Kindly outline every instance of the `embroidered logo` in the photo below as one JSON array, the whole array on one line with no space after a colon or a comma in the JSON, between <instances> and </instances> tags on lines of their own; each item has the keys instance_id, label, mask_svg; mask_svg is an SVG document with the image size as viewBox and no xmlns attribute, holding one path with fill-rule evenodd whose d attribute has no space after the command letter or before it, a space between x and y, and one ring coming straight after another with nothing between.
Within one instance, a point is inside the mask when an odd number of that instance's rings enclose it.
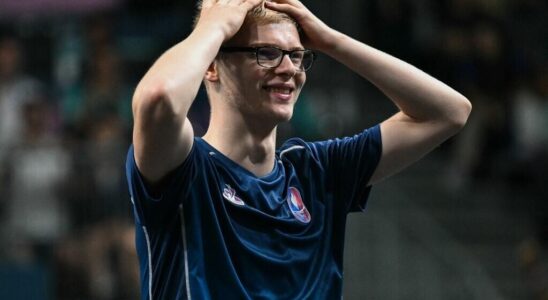
<instances>
[{"instance_id":1,"label":"embroidered logo","mask_svg":"<svg viewBox=\"0 0 548 300\"><path fill-rule=\"evenodd\" d=\"M291 212L297 220L303 223L309 223L311 220L311 216L309 212L303 203L302 198L298 190L294 187L290 187L288 191L287 201Z\"/></svg>"},{"instance_id":2,"label":"embroidered logo","mask_svg":"<svg viewBox=\"0 0 548 300\"><path fill-rule=\"evenodd\" d=\"M237 195L236 197L236 192L230 185L226 184L225 183L225 187L223 190L223 197L230 202L236 205L240 206L244 206L245 204L242 199L240 199Z\"/></svg>"}]
</instances>

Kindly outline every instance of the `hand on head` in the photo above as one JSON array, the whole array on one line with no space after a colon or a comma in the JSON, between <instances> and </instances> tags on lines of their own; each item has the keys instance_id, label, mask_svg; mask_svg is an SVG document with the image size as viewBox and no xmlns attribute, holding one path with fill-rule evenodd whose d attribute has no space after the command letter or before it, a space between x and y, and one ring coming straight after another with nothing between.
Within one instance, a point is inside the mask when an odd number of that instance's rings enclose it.
<instances>
[{"instance_id":1,"label":"hand on head","mask_svg":"<svg viewBox=\"0 0 548 300\"><path fill-rule=\"evenodd\" d=\"M242 25L248 12L260 5L265 1L263 0L203 0L199 6L201 10L199 15L199 19L196 23L196 27L201 26L220 26L220 28L224 34L224 40L227 41L236 34Z\"/></svg>"},{"instance_id":2,"label":"hand on head","mask_svg":"<svg viewBox=\"0 0 548 300\"><path fill-rule=\"evenodd\" d=\"M298 0L266 0L264 6L269 9L284 13L293 18L300 26L304 35L302 39L303 45L308 48L324 51L331 47L333 30L319 19Z\"/></svg>"}]
</instances>

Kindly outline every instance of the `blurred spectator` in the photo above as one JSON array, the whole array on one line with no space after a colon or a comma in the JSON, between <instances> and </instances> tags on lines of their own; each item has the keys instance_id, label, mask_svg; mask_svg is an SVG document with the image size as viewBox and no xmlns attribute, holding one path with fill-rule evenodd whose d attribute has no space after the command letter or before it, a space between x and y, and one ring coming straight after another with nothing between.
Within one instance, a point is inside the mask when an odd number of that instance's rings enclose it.
<instances>
[{"instance_id":1,"label":"blurred spectator","mask_svg":"<svg viewBox=\"0 0 548 300\"><path fill-rule=\"evenodd\" d=\"M538 229L538 239L548 248L548 201L548 192L546 188L546 178L548 178L548 63L537 65L528 80L524 81L515 94L512 102L513 106L513 126L515 141L512 152L513 164L510 175L511 183L522 195L526 195L529 205L529 210L534 219Z\"/></svg>"},{"instance_id":2,"label":"blurred spectator","mask_svg":"<svg viewBox=\"0 0 548 300\"><path fill-rule=\"evenodd\" d=\"M73 152L73 167L70 173L71 180L66 184L66 193L70 200L70 205L75 221L75 230L79 230L84 227L91 226L111 218L129 218L131 213L129 197L125 188L123 161L126 154L125 150L129 144L123 123L116 114L102 116L89 125L85 133L86 139L75 145Z\"/></svg>"},{"instance_id":3,"label":"blurred spectator","mask_svg":"<svg viewBox=\"0 0 548 300\"><path fill-rule=\"evenodd\" d=\"M462 88L464 93L470 98L474 106L474 112L463 131L456 139L455 150L448 180L449 187L457 190L470 188L470 182L475 181L502 179L501 172L506 167L498 163L502 159L507 159L510 142L510 110L509 99L513 89L513 80L510 50L507 38L503 33L501 25L497 21L487 18L480 18L467 32L463 32L460 38L470 43L468 47L464 48L467 54L465 63L458 74L465 77L455 79Z\"/></svg>"},{"instance_id":4,"label":"blurred spectator","mask_svg":"<svg viewBox=\"0 0 548 300\"><path fill-rule=\"evenodd\" d=\"M20 262L47 262L52 248L58 240L66 234L69 228L69 215L60 193L60 186L65 179L69 168L69 157L67 152L63 147L59 134L52 130L53 113L51 104L38 94L24 103L21 110L20 119L22 123L20 137L8 150L3 161L3 165L7 173L8 184L5 193L5 214L2 234L7 257Z\"/></svg>"},{"instance_id":5,"label":"blurred spectator","mask_svg":"<svg viewBox=\"0 0 548 300\"><path fill-rule=\"evenodd\" d=\"M8 148L9 149L21 134L23 123L21 111L23 104L32 98L39 85L37 81L23 72L23 62L24 58L23 47L21 43L15 35L6 34L0 36L0 161Z\"/></svg>"},{"instance_id":6,"label":"blurred spectator","mask_svg":"<svg viewBox=\"0 0 548 300\"><path fill-rule=\"evenodd\" d=\"M513 127L515 139L512 154L512 163L509 180L515 198L521 198L523 203L532 219L535 231L529 236L524 238L519 247L519 260L526 273L530 287L540 299L548 299L548 258L546 250L548 246L548 192L546 188L546 178L548 178L548 63L538 65L524 81L516 92L513 99Z\"/></svg>"},{"instance_id":7,"label":"blurred spectator","mask_svg":"<svg viewBox=\"0 0 548 300\"><path fill-rule=\"evenodd\" d=\"M124 63L119 56L115 38L112 33L113 27L113 23L107 16L102 18L94 19L89 23L87 30L87 37L89 56L87 63L87 71L84 75L83 81L84 91L82 97L83 101L79 116L80 120L86 123L93 122L93 119L104 115L115 114L123 121L123 124L129 128L131 124L131 100L133 89L131 89L125 80L124 73L125 68Z\"/></svg>"},{"instance_id":8,"label":"blurred spectator","mask_svg":"<svg viewBox=\"0 0 548 300\"><path fill-rule=\"evenodd\" d=\"M134 243L134 226L128 222L112 220L85 230L61 243L56 254L56 273L57 277L56 300L70 300L74 299L87 300L108 300L139 299L139 271L136 263L137 259Z\"/></svg>"},{"instance_id":9,"label":"blurred spectator","mask_svg":"<svg viewBox=\"0 0 548 300\"><path fill-rule=\"evenodd\" d=\"M107 219L130 216L129 202L124 200L129 198L124 182L124 168L123 163L130 140L131 108L131 91L123 76L124 65L116 51L111 19L107 17L94 17L87 24L85 32L87 51L86 70L78 83L81 87L77 97L71 98L78 103L69 103L74 109L65 109L65 111L72 111L74 115L66 117L71 134L68 138L71 140L73 159L73 168L70 173L72 180L65 186L75 221L75 229L79 230L87 226L93 226Z\"/></svg>"},{"instance_id":10,"label":"blurred spectator","mask_svg":"<svg viewBox=\"0 0 548 300\"><path fill-rule=\"evenodd\" d=\"M129 224L131 217L131 207L125 181L124 164L127 148L130 142L131 106L131 91L123 76L124 64L117 52L112 34L112 25L109 18L94 18L88 25L86 32L86 45L87 57L85 71L79 81L78 96L70 99L77 102L69 103L73 115L67 117L68 127L72 129L70 137L72 158L73 163L64 190L67 197L73 220L72 235L59 244L55 257L57 281L57 299L91 299L95 300L136 299L138 295L138 276L137 259L135 255L133 226Z\"/></svg>"},{"instance_id":11,"label":"blurred spectator","mask_svg":"<svg viewBox=\"0 0 548 300\"><path fill-rule=\"evenodd\" d=\"M538 65L531 75L517 90L512 101L513 109L513 126L515 139L514 152L515 159L519 162L531 162L530 165L536 165L535 160L545 158L548 153L548 64L543 65ZM542 168L523 168L524 171L535 172Z\"/></svg>"},{"instance_id":12,"label":"blurred spectator","mask_svg":"<svg viewBox=\"0 0 548 300\"><path fill-rule=\"evenodd\" d=\"M109 115L118 115L123 125L130 129L131 121L131 103L132 89L125 80L124 71L125 67L124 62L119 55L115 38L112 33L114 24L108 16L90 18L85 29L85 38L83 42L79 38L71 37L74 33L66 31L67 39L74 40L70 43L81 44L85 47L80 51L85 51L85 59L80 63L84 64L82 73L76 74L77 78L73 78L68 85L63 79L59 83L64 95L63 110L65 114L64 118L68 125L76 134L81 136L87 132L89 126L93 127L94 120ZM69 53L69 56L79 57L83 54Z\"/></svg>"}]
</instances>

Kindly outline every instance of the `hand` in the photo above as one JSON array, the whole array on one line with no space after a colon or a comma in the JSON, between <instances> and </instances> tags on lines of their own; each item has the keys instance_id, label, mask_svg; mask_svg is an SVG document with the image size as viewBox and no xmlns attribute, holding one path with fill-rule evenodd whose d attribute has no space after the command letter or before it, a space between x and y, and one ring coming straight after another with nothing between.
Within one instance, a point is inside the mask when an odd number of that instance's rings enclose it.
<instances>
[{"instance_id":1,"label":"hand","mask_svg":"<svg viewBox=\"0 0 548 300\"><path fill-rule=\"evenodd\" d=\"M224 35L224 41L226 41L233 37L239 30L243 23L248 12L261 4L265 0L204 0L202 3L202 7L199 20L196 27L203 26L219 26Z\"/></svg>"},{"instance_id":2,"label":"hand","mask_svg":"<svg viewBox=\"0 0 548 300\"><path fill-rule=\"evenodd\" d=\"M265 0L265 7L280 12L285 13L295 19L302 29L304 34L302 42L305 47L317 50L324 52L332 46L334 40L333 38L334 30L328 26L313 14L298 0Z\"/></svg>"}]
</instances>

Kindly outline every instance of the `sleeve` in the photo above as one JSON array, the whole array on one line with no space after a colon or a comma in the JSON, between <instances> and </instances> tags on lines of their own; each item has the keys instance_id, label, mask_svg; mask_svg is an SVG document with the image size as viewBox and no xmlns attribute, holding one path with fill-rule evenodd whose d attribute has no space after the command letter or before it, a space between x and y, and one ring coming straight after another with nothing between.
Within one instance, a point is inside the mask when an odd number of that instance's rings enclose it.
<instances>
[{"instance_id":1,"label":"sleeve","mask_svg":"<svg viewBox=\"0 0 548 300\"><path fill-rule=\"evenodd\" d=\"M371 188L372 187L367 185L380 160L382 152L382 141L381 137L380 126L376 125L352 137L348 137L312 143L311 148L316 154L318 158L323 165L326 173L326 181L335 196L335 201L341 201L346 212L364 211Z\"/></svg>"},{"instance_id":2,"label":"sleeve","mask_svg":"<svg viewBox=\"0 0 548 300\"><path fill-rule=\"evenodd\" d=\"M169 219L177 216L180 203L187 197L193 182L196 177L196 152L195 145L184 162L167 176L159 191L158 195L152 195L142 175L137 167L135 159L133 146L131 146L128 152L126 162L126 175L132 204L136 223L140 225L151 226L165 224Z\"/></svg>"}]
</instances>

